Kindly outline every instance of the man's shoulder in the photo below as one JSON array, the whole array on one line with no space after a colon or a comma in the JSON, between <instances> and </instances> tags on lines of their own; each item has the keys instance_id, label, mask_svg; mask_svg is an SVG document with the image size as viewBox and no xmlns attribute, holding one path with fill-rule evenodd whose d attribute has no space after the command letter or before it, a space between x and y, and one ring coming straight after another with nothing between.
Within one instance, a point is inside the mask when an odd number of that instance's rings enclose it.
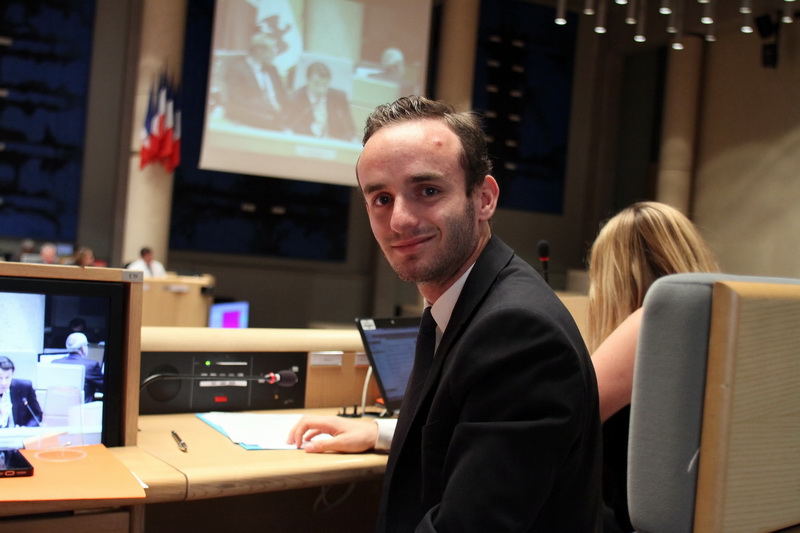
<instances>
[{"instance_id":1,"label":"man's shoulder","mask_svg":"<svg viewBox=\"0 0 800 533\"><path fill-rule=\"evenodd\" d=\"M23 379L18 379L14 378L10 387L18 389L32 389L32 381Z\"/></svg>"}]
</instances>

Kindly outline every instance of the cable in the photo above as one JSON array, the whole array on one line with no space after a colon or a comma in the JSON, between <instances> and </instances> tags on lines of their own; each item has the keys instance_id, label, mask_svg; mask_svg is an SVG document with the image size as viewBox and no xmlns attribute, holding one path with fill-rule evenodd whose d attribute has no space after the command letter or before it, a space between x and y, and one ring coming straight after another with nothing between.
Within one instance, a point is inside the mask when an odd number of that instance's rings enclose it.
<instances>
[{"instance_id":1,"label":"cable","mask_svg":"<svg viewBox=\"0 0 800 533\"><path fill-rule=\"evenodd\" d=\"M346 500L355 489L356 483L350 483L345 490L345 491L339 498L332 502L328 501L328 493L334 486L324 486L320 488L320 493L314 503L313 508L314 514L324 514L332 510Z\"/></svg>"},{"instance_id":2,"label":"cable","mask_svg":"<svg viewBox=\"0 0 800 533\"><path fill-rule=\"evenodd\" d=\"M372 365L368 365L368 370L366 374L364 383L362 391L361 406L361 410L362 414L366 413L365 406L366 408L366 399L369 380L372 374Z\"/></svg>"}]
</instances>

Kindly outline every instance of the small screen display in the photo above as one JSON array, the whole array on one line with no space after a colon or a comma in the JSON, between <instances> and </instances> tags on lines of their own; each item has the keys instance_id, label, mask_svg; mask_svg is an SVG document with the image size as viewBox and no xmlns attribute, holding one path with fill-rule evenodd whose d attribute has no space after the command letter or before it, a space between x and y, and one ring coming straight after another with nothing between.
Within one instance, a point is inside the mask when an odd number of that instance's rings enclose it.
<instances>
[{"instance_id":1,"label":"small screen display","mask_svg":"<svg viewBox=\"0 0 800 533\"><path fill-rule=\"evenodd\" d=\"M126 319L124 283L71 280L8 277L0 276L0 361L0 448L16 448L52 445L82 445L102 443L112 447L121 444L124 355L123 351ZM40 442L46 435L51 441Z\"/></svg>"},{"instance_id":2,"label":"small screen display","mask_svg":"<svg viewBox=\"0 0 800 533\"><path fill-rule=\"evenodd\" d=\"M229 302L212 304L209 313L209 322L208 326L212 328L247 328L249 321L249 302L241 301L237 302Z\"/></svg>"}]
</instances>

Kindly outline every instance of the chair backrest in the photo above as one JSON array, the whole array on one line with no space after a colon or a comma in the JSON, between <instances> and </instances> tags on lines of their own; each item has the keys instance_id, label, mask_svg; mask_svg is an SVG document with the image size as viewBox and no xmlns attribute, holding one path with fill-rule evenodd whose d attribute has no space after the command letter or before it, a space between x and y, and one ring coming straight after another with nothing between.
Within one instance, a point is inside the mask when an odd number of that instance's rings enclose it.
<instances>
[{"instance_id":1,"label":"chair backrest","mask_svg":"<svg viewBox=\"0 0 800 533\"><path fill-rule=\"evenodd\" d=\"M712 274L680 274L660 278L647 293L637 352L632 395L628 464L628 502L632 525L641 533L772 531L800 523L800 325L800 280Z\"/></svg>"},{"instance_id":2,"label":"chair backrest","mask_svg":"<svg viewBox=\"0 0 800 533\"><path fill-rule=\"evenodd\" d=\"M38 363L37 370L36 389L45 390L51 387L72 387L80 390L84 390L85 368L82 364L45 363Z\"/></svg>"}]
</instances>

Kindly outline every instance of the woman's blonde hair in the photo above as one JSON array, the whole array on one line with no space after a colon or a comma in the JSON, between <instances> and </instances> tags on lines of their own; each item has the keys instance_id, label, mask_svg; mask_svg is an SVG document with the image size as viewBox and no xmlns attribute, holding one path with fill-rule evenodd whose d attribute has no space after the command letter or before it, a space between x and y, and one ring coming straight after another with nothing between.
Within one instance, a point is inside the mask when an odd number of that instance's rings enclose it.
<instances>
[{"instance_id":1,"label":"woman's blonde hair","mask_svg":"<svg viewBox=\"0 0 800 533\"><path fill-rule=\"evenodd\" d=\"M603 225L590 251L589 264L589 304L588 325L589 347L592 353L621 322L642 305L645 294L655 280L669 274L689 272L714 272L720 270L709 247L691 221L677 209L658 202L638 202L622 210Z\"/></svg>"}]
</instances>

